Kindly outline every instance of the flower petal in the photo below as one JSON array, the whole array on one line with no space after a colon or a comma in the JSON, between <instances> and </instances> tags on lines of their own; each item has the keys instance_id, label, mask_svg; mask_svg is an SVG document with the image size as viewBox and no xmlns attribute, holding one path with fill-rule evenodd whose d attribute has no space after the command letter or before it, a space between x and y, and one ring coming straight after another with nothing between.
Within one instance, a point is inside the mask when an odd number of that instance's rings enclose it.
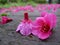
<instances>
[{"instance_id":1,"label":"flower petal","mask_svg":"<svg viewBox=\"0 0 60 45\"><path fill-rule=\"evenodd\" d=\"M20 24L19 24L16 30L16 32L20 31L23 25L22 23Z\"/></svg>"},{"instance_id":2,"label":"flower petal","mask_svg":"<svg viewBox=\"0 0 60 45\"><path fill-rule=\"evenodd\" d=\"M20 31L21 34L23 35L27 35L31 34L31 24L25 24L23 25L22 26L22 27Z\"/></svg>"},{"instance_id":3,"label":"flower petal","mask_svg":"<svg viewBox=\"0 0 60 45\"><path fill-rule=\"evenodd\" d=\"M50 13L44 17L46 21L46 22L50 23L50 25L51 29L55 27L56 25L56 15L52 13Z\"/></svg>"},{"instance_id":4,"label":"flower petal","mask_svg":"<svg viewBox=\"0 0 60 45\"><path fill-rule=\"evenodd\" d=\"M33 35L37 36L38 35L38 31L37 30L33 30L32 33Z\"/></svg>"},{"instance_id":5,"label":"flower petal","mask_svg":"<svg viewBox=\"0 0 60 45\"><path fill-rule=\"evenodd\" d=\"M51 31L47 33L45 33L39 32L38 37L43 40L48 38L52 33Z\"/></svg>"},{"instance_id":6,"label":"flower petal","mask_svg":"<svg viewBox=\"0 0 60 45\"><path fill-rule=\"evenodd\" d=\"M45 11L44 11L42 12L41 13L41 17L43 17L47 14L49 14Z\"/></svg>"}]
</instances>

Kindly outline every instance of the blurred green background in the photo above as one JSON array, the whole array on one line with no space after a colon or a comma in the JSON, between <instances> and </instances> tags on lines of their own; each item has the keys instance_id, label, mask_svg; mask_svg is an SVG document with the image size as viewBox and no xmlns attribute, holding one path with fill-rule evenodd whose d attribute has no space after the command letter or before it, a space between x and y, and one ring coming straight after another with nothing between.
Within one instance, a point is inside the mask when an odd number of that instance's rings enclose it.
<instances>
[{"instance_id":1,"label":"blurred green background","mask_svg":"<svg viewBox=\"0 0 60 45\"><path fill-rule=\"evenodd\" d=\"M0 0L0 9L2 7L6 7L7 8L11 6L24 6L30 4L33 6L36 6L38 4L49 4L54 3L52 4L60 3L60 0Z\"/></svg>"}]
</instances>

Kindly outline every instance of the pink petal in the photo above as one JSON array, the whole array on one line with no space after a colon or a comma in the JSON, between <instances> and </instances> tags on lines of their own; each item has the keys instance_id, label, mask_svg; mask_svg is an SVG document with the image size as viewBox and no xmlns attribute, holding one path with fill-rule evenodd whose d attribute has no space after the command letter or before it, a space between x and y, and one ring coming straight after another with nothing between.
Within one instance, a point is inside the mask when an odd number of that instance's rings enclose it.
<instances>
[{"instance_id":1,"label":"pink petal","mask_svg":"<svg viewBox=\"0 0 60 45\"><path fill-rule=\"evenodd\" d=\"M48 14L46 11L42 11L44 12L41 12L41 16L43 17Z\"/></svg>"},{"instance_id":2,"label":"pink petal","mask_svg":"<svg viewBox=\"0 0 60 45\"><path fill-rule=\"evenodd\" d=\"M34 10L32 6L30 5L26 6L25 6L24 10L25 8L25 11L29 11L33 12Z\"/></svg>"},{"instance_id":3,"label":"pink petal","mask_svg":"<svg viewBox=\"0 0 60 45\"><path fill-rule=\"evenodd\" d=\"M12 21L12 19L7 17L8 16L2 16L2 20L1 24L5 24Z\"/></svg>"},{"instance_id":4,"label":"pink petal","mask_svg":"<svg viewBox=\"0 0 60 45\"><path fill-rule=\"evenodd\" d=\"M31 28L32 30L31 26L31 22L30 24L26 23L22 25L20 32L22 35L27 35L31 34Z\"/></svg>"},{"instance_id":5,"label":"pink petal","mask_svg":"<svg viewBox=\"0 0 60 45\"><path fill-rule=\"evenodd\" d=\"M36 30L32 30L32 34L36 36L38 35L38 31Z\"/></svg>"},{"instance_id":6,"label":"pink petal","mask_svg":"<svg viewBox=\"0 0 60 45\"><path fill-rule=\"evenodd\" d=\"M23 24L19 24L16 30L16 32L20 31L21 29Z\"/></svg>"},{"instance_id":7,"label":"pink petal","mask_svg":"<svg viewBox=\"0 0 60 45\"><path fill-rule=\"evenodd\" d=\"M50 27L53 28L56 26L56 15L52 13L49 14L44 17L46 21L46 22L50 23Z\"/></svg>"},{"instance_id":8,"label":"pink petal","mask_svg":"<svg viewBox=\"0 0 60 45\"><path fill-rule=\"evenodd\" d=\"M44 17L37 17L35 23L36 21L36 24L40 26L41 24L42 26L45 21ZM43 21L44 21L44 22L43 23Z\"/></svg>"},{"instance_id":9,"label":"pink petal","mask_svg":"<svg viewBox=\"0 0 60 45\"><path fill-rule=\"evenodd\" d=\"M8 18L6 16L2 16L2 22L0 23L5 24L6 24L6 22Z\"/></svg>"},{"instance_id":10,"label":"pink petal","mask_svg":"<svg viewBox=\"0 0 60 45\"><path fill-rule=\"evenodd\" d=\"M49 38L52 32L45 33L39 32L38 37L43 40L48 38L48 36Z\"/></svg>"}]
</instances>

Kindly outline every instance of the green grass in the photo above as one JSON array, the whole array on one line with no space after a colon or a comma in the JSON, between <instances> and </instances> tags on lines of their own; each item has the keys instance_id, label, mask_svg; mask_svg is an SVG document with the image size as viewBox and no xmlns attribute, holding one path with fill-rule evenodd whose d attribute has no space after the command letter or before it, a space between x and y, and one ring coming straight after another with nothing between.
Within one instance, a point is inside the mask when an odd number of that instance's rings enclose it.
<instances>
[{"instance_id":1,"label":"green grass","mask_svg":"<svg viewBox=\"0 0 60 45\"><path fill-rule=\"evenodd\" d=\"M39 3L40 4L44 4L42 3L47 4L49 3L44 0L36 0L34 1L30 0L27 2L22 2L21 0L19 1L18 1L14 3L8 2L5 4L0 4L0 8L4 8L2 7L8 8L12 6L24 6L29 4L33 6L35 6ZM54 4L57 2L52 2Z\"/></svg>"},{"instance_id":2,"label":"green grass","mask_svg":"<svg viewBox=\"0 0 60 45\"><path fill-rule=\"evenodd\" d=\"M12 6L24 6L30 4L33 6L36 6L38 4L32 1L29 2L26 3L24 2L13 3L7 3L3 5L4 4L0 4L0 8L4 7L7 8L11 7Z\"/></svg>"},{"instance_id":3,"label":"green grass","mask_svg":"<svg viewBox=\"0 0 60 45\"><path fill-rule=\"evenodd\" d=\"M27 2L27 4L31 4L32 6L36 6L38 4L32 1L29 2Z\"/></svg>"}]
</instances>

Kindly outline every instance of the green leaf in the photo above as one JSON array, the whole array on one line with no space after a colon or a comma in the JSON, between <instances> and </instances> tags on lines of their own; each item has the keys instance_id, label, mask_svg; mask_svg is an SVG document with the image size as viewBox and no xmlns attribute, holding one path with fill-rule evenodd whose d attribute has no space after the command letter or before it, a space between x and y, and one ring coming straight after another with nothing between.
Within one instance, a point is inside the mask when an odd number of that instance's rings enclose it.
<instances>
[{"instance_id":1,"label":"green leaf","mask_svg":"<svg viewBox=\"0 0 60 45\"><path fill-rule=\"evenodd\" d=\"M1 16L8 16L6 15L8 14L5 13L1 14Z\"/></svg>"}]
</instances>

